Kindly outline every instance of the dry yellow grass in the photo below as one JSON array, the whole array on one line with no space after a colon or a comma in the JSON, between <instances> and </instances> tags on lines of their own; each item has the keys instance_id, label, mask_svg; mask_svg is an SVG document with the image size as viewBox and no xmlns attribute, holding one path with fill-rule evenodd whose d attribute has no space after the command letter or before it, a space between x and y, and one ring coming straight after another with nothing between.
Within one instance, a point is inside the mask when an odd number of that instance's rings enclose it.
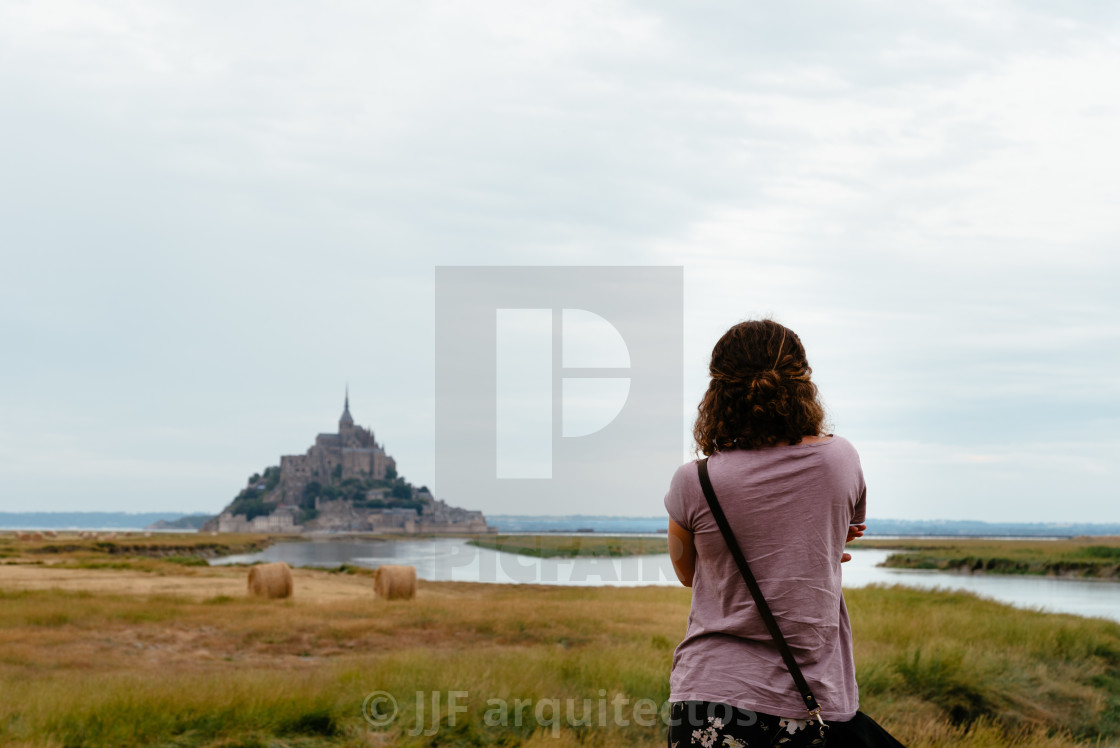
<instances>
[{"instance_id":1,"label":"dry yellow grass","mask_svg":"<svg viewBox=\"0 0 1120 748\"><path fill-rule=\"evenodd\" d=\"M0 739L0 744L41 746L430 745L433 737L410 734L417 720L415 693L464 691L469 714L455 725L441 722L438 744L663 746L661 728L609 725L601 729L539 728L531 721L519 728L482 725L488 699L665 699L672 649L684 630L690 595L684 588L576 588L420 582L416 599L404 606L375 597L369 575L294 569L299 595L287 600L260 600L244 595L245 568L167 566L158 573L0 564ZM964 595L872 589L849 592L863 704L915 748L1035 745L1062 748L1078 743L1060 730L1065 726L1092 744L1092 729L1115 737L1120 716L1120 625L1017 611ZM396 695L402 712L396 722L373 731L361 716L365 695L380 690Z\"/></svg>"}]
</instances>

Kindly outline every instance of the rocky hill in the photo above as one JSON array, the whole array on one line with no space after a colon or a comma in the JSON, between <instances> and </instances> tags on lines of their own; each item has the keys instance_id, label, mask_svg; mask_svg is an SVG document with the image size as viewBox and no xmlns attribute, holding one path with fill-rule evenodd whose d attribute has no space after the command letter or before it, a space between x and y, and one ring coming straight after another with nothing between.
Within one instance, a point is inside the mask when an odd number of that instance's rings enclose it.
<instances>
[{"instance_id":1,"label":"rocky hill","mask_svg":"<svg viewBox=\"0 0 1120 748\"><path fill-rule=\"evenodd\" d=\"M247 483L220 514L202 526L203 531L232 532L392 532L415 533L490 532L482 513L450 506L434 498L426 486L415 487L397 473L396 463L376 440L372 430L355 425L350 413L347 393L338 433L321 433L303 455L284 455L279 464L249 476Z\"/></svg>"}]
</instances>

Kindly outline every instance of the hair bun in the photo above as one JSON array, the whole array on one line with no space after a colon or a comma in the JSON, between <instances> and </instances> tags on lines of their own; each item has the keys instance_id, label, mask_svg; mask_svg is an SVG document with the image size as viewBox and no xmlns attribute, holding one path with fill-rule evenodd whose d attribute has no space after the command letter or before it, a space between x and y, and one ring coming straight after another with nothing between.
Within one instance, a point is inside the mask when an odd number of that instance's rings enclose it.
<instances>
[{"instance_id":1,"label":"hair bun","mask_svg":"<svg viewBox=\"0 0 1120 748\"><path fill-rule=\"evenodd\" d=\"M776 389L781 385L783 377L779 372L773 369L756 372L751 376L750 383L753 388L769 390Z\"/></svg>"}]
</instances>

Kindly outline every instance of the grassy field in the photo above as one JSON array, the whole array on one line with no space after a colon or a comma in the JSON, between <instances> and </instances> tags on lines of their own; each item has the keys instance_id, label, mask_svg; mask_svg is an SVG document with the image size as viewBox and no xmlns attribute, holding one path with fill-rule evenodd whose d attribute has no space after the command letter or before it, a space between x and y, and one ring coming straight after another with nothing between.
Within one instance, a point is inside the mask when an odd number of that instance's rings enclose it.
<instances>
[{"instance_id":1,"label":"grassy field","mask_svg":"<svg viewBox=\"0 0 1120 748\"><path fill-rule=\"evenodd\" d=\"M120 532L81 533L64 531L33 540L18 540L15 533L0 533L0 559L29 556L53 563L76 563L114 558L187 558L204 559L227 555L253 552L261 550L279 539L298 540L297 536L273 536L253 534L166 533Z\"/></svg>"},{"instance_id":2,"label":"grassy field","mask_svg":"<svg viewBox=\"0 0 1120 748\"><path fill-rule=\"evenodd\" d=\"M885 565L898 568L934 569L974 573L1027 574L1118 579L1120 575L1120 536L1053 540L1018 540L910 538L896 539L864 538L854 543L852 547L894 549L905 551L889 557Z\"/></svg>"},{"instance_id":3,"label":"grassy field","mask_svg":"<svg viewBox=\"0 0 1120 748\"><path fill-rule=\"evenodd\" d=\"M416 600L387 602L374 598L368 571L295 570L295 598L279 602L246 597L244 567L196 567L145 556L154 568L81 568L66 560L19 550L0 565L0 744L7 746L308 746L432 745L663 746L664 730L655 713L666 698L672 650L685 629L690 592L683 588L575 588L422 582ZM846 592L853 623L862 706L912 746L1070 746L1120 743L1120 625L1099 620L1021 611L959 593L870 588ZM387 700L375 692L391 695L397 702L396 718L388 721ZM435 693L442 717L433 724L431 693ZM450 699L466 710L449 716Z\"/></svg>"},{"instance_id":4,"label":"grassy field","mask_svg":"<svg viewBox=\"0 0 1120 748\"><path fill-rule=\"evenodd\" d=\"M527 535L516 535L476 536L468 543L478 547L542 558L601 557L616 557L663 553L667 552L667 537L600 536L590 535L571 536L565 535Z\"/></svg>"}]
</instances>

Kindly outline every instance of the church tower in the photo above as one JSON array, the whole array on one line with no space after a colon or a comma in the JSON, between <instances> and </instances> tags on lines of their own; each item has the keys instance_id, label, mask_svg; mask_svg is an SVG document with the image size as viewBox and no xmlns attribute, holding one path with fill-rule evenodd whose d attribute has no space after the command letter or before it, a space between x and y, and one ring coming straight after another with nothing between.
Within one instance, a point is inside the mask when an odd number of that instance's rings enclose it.
<instances>
[{"instance_id":1,"label":"church tower","mask_svg":"<svg viewBox=\"0 0 1120 748\"><path fill-rule=\"evenodd\" d=\"M345 436L352 434L354 427L354 421L349 411L348 394L348 386L347 384L344 405L344 410L340 418L339 425L339 433L343 438L345 443Z\"/></svg>"}]
</instances>

